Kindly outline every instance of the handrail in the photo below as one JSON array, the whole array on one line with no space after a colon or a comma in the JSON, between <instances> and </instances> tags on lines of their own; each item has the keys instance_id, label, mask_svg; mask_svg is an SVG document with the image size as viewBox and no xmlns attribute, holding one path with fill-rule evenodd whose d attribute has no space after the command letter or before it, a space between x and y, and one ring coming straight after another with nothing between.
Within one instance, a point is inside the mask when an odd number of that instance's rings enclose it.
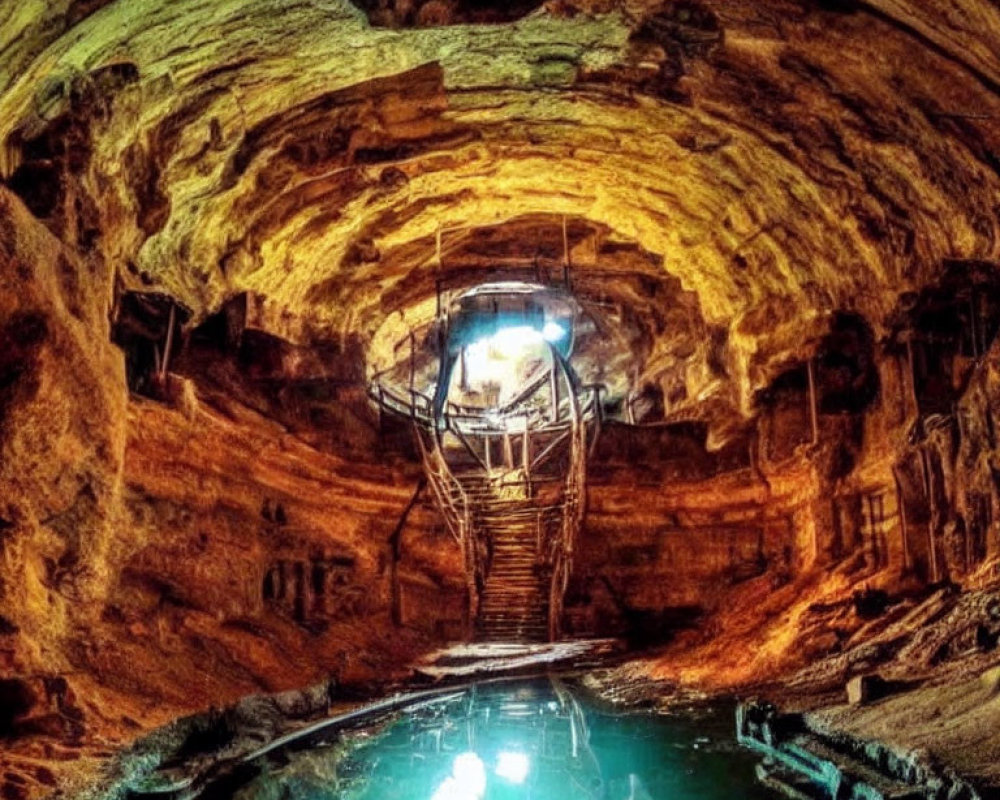
<instances>
[{"instance_id":1,"label":"handrail","mask_svg":"<svg viewBox=\"0 0 1000 800\"><path fill-rule=\"evenodd\" d=\"M458 541L462 548L469 605L469 626L478 610L478 587L482 574L482 566L478 558L477 548L472 536L470 507L463 487L450 470L441 450L439 432L434 430L434 448L430 452L424 442L424 434L414 422L414 431L424 467L434 494L445 517L446 525ZM459 504L455 502L457 496Z\"/></svg>"},{"instance_id":2,"label":"handrail","mask_svg":"<svg viewBox=\"0 0 1000 800\"><path fill-rule=\"evenodd\" d=\"M368 395L384 409L401 417L420 420L425 426L430 426L432 419L431 398L416 389L407 390L411 397L409 402L397 392L380 383L370 384ZM524 412L502 416L494 409L475 409L471 407L456 406L456 408L468 408L467 412L445 414L446 427L453 430L455 425L465 425L461 432L481 435L503 435L508 431L502 423L512 417L525 419ZM542 422L530 428L533 433L562 431L572 427L572 422L546 421L545 415L535 409L526 418ZM571 393L576 398L581 417L586 420L601 414L597 390L588 393L581 404L576 392Z\"/></svg>"},{"instance_id":3,"label":"handrail","mask_svg":"<svg viewBox=\"0 0 1000 800\"><path fill-rule=\"evenodd\" d=\"M512 525L510 536L521 536L530 527L542 601L547 604L549 639L558 639L563 605L584 508L586 459L599 433L602 414L600 385L583 385L575 379L570 366L552 349L552 365L502 407L487 410L449 402L436 414L432 397L412 386L404 390L375 379L367 390L381 410L410 419L431 492L448 528L462 550L471 623L478 617L481 592L486 590L491 555L485 537ZM551 380L553 397L559 401L556 407L519 408ZM490 443L501 436L508 444L507 457L499 467L489 456ZM566 469L552 470L551 464L566 464ZM565 462L554 458L556 452L564 453ZM520 442L520 459L515 449Z\"/></svg>"}]
</instances>

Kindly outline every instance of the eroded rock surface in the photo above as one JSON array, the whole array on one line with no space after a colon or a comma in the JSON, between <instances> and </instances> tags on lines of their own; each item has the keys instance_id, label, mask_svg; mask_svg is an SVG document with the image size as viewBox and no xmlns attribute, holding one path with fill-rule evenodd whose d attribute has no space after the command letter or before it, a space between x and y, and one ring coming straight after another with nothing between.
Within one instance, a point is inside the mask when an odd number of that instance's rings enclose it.
<instances>
[{"instance_id":1,"label":"eroded rock surface","mask_svg":"<svg viewBox=\"0 0 1000 800\"><path fill-rule=\"evenodd\" d=\"M393 673L418 652L461 637L467 623L460 556L423 493L406 425L379 416L365 394L372 372L402 359L397 343L434 316L437 290L506 271L570 285L593 319L588 380L606 382L609 422L590 464L590 508L567 601L567 629L664 648L642 673L709 689L763 683L794 673L821 692L867 667L926 670L945 684L958 655L975 650L977 670L995 661L997 631L989 616L1000 554L997 446L1000 303L1000 12L987 0L908 2L558 0L512 3L315 0L296 4L194 0L33 1L0 8L0 738L0 792L20 800L90 777L112 750L155 725L244 695L331 680L339 687ZM949 597L936 623L934 591Z\"/></svg>"}]
</instances>

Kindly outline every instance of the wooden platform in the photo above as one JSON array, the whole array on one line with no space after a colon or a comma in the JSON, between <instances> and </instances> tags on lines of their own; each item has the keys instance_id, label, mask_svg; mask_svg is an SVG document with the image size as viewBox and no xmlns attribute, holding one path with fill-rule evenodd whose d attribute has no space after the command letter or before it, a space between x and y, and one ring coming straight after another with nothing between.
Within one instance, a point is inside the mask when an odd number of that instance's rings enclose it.
<instances>
[{"instance_id":1,"label":"wooden platform","mask_svg":"<svg viewBox=\"0 0 1000 800\"><path fill-rule=\"evenodd\" d=\"M486 642L455 645L429 654L411 665L415 673L438 680L448 678L460 678L464 679L497 677L513 674L574 670L605 666L617 660L625 651L624 641L615 639L566 640L554 643L520 643Z\"/></svg>"}]
</instances>

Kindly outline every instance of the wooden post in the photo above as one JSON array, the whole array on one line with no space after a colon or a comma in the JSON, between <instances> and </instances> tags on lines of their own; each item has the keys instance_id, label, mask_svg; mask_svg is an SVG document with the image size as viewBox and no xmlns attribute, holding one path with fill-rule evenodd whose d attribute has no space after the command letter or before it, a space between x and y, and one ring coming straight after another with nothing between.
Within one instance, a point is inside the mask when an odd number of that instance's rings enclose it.
<instances>
[{"instance_id":1,"label":"wooden post","mask_svg":"<svg viewBox=\"0 0 1000 800\"><path fill-rule=\"evenodd\" d=\"M937 583L939 579L938 570L938 563L934 532L933 519L933 515L931 522L928 526L928 537L929 557L930 579L931 583Z\"/></svg>"},{"instance_id":2,"label":"wooden post","mask_svg":"<svg viewBox=\"0 0 1000 800\"><path fill-rule=\"evenodd\" d=\"M388 540L391 558L390 563L390 616L394 627L401 627L403 619L403 600L399 577L399 565L402 555L402 536L410 514L417 503L427 483L426 476L422 476L418 482L413 494L407 505L402 512Z\"/></svg>"},{"instance_id":3,"label":"wooden post","mask_svg":"<svg viewBox=\"0 0 1000 800\"><path fill-rule=\"evenodd\" d=\"M568 291L570 287L569 271L570 267L570 259L568 241L567 219L565 215L562 216L562 235L564 254L563 274L565 287Z\"/></svg>"},{"instance_id":4,"label":"wooden post","mask_svg":"<svg viewBox=\"0 0 1000 800\"><path fill-rule=\"evenodd\" d=\"M810 358L807 363L807 371L809 392L810 410L810 417L812 433L812 445L818 444L819 438L819 434L817 404L817 395L816 397L814 358Z\"/></svg>"},{"instance_id":5,"label":"wooden post","mask_svg":"<svg viewBox=\"0 0 1000 800\"><path fill-rule=\"evenodd\" d=\"M905 574L910 568L910 558L908 536L908 526L905 507L905 503L901 483L897 469L893 466L892 471L896 488L897 504L899 514L902 543L902 548L903 570Z\"/></svg>"},{"instance_id":6,"label":"wooden post","mask_svg":"<svg viewBox=\"0 0 1000 800\"><path fill-rule=\"evenodd\" d=\"M593 402L594 404L594 427L593 438L588 453L588 457L592 457L596 449L601 431L603 412L600 397L600 385L595 384L593 388L594 396Z\"/></svg>"},{"instance_id":7,"label":"wooden post","mask_svg":"<svg viewBox=\"0 0 1000 800\"><path fill-rule=\"evenodd\" d=\"M513 447L509 431L505 430L503 436L503 448L505 465L508 470L513 470L514 468Z\"/></svg>"},{"instance_id":8,"label":"wooden post","mask_svg":"<svg viewBox=\"0 0 1000 800\"><path fill-rule=\"evenodd\" d=\"M161 370L160 374L161 380L166 380L174 333L176 309L176 304L171 300L163 358L161 364Z\"/></svg>"},{"instance_id":9,"label":"wooden post","mask_svg":"<svg viewBox=\"0 0 1000 800\"><path fill-rule=\"evenodd\" d=\"M938 521L938 516L929 460L926 449L920 448L921 463L925 486L925 492L927 497L930 513L930 517L927 530L930 577L931 583L936 583L939 579L939 568L935 538L935 525Z\"/></svg>"},{"instance_id":10,"label":"wooden post","mask_svg":"<svg viewBox=\"0 0 1000 800\"><path fill-rule=\"evenodd\" d=\"M570 262L568 243L568 238L567 219L564 214L562 217L562 238L564 254L564 265L568 266Z\"/></svg>"},{"instance_id":11,"label":"wooden post","mask_svg":"<svg viewBox=\"0 0 1000 800\"><path fill-rule=\"evenodd\" d=\"M410 353L409 386L411 393L411 404L414 402L413 393L415 381L415 335L411 328L409 334Z\"/></svg>"},{"instance_id":12,"label":"wooden post","mask_svg":"<svg viewBox=\"0 0 1000 800\"><path fill-rule=\"evenodd\" d=\"M378 398L378 430L380 441L384 438L384 392L380 382L377 384Z\"/></svg>"},{"instance_id":13,"label":"wooden post","mask_svg":"<svg viewBox=\"0 0 1000 800\"><path fill-rule=\"evenodd\" d=\"M524 427L522 439L522 463L526 481L530 480L530 440L528 428L528 414L524 414Z\"/></svg>"},{"instance_id":14,"label":"wooden post","mask_svg":"<svg viewBox=\"0 0 1000 800\"><path fill-rule=\"evenodd\" d=\"M559 405L560 401L557 375L554 361L550 374L550 388L552 408L552 418L553 422L558 421L559 415Z\"/></svg>"},{"instance_id":15,"label":"wooden post","mask_svg":"<svg viewBox=\"0 0 1000 800\"><path fill-rule=\"evenodd\" d=\"M868 549L870 553L873 567L879 566L881 560L878 547L877 538L877 526L875 508L875 498L874 493L870 492L864 497L868 510L868 524L869 529L868 533L870 542Z\"/></svg>"}]
</instances>

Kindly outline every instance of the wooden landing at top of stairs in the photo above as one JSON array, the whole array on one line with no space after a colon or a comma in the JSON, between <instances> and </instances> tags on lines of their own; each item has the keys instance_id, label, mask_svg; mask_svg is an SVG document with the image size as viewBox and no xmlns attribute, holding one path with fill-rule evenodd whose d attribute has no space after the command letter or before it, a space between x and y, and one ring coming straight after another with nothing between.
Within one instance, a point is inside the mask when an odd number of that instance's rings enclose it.
<instances>
[{"instance_id":1,"label":"wooden landing at top of stairs","mask_svg":"<svg viewBox=\"0 0 1000 800\"><path fill-rule=\"evenodd\" d=\"M527 674L558 670L565 671L605 666L613 662L625 652L624 641L616 639L589 639L585 640L570 640L552 643L523 643L483 642L454 645L428 654L412 665L415 673L437 680L448 678L489 678L515 674Z\"/></svg>"}]
</instances>

